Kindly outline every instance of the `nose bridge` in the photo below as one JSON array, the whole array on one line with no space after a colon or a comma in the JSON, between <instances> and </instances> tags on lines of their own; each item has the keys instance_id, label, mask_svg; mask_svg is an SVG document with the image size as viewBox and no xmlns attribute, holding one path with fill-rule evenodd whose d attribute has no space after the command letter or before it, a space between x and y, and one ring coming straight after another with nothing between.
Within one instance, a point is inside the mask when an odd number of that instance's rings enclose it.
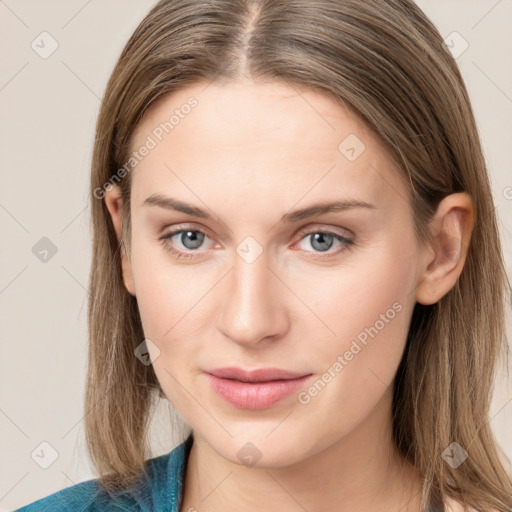
<instances>
[{"instance_id":1,"label":"nose bridge","mask_svg":"<svg viewBox=\"0 0 512 512\"><path fill-rule=\"evenodd\" d=\"M259 245L255 247L253 242L249 241L243 241L237 248L237 256L233 262L233 269L234 275L240 278L242 285L241 292L245 295L245 291L250 296L265 289L265 284L269 284L270 278L272 274L269 270L268 265L272 263L269 260L268 253Z\"/></svg>"},{"instance_id":2,"label":"nose bridge","mask_svg":"<svg viewBox=\"0 0 512 512\"><path fill-rule=\"evenodd\" d=\"M242 242L237 249L222 302L222 312L220 316L220 329L235 342L242 344L251 344L256 343L263 338L277 334L282 326L277 324L283 313L281 306L277 304L276 278L268 267L269 263L266 253L261 250L256 253L257 247L250 241L246 243Z\"/></svg>"}]
</instances>

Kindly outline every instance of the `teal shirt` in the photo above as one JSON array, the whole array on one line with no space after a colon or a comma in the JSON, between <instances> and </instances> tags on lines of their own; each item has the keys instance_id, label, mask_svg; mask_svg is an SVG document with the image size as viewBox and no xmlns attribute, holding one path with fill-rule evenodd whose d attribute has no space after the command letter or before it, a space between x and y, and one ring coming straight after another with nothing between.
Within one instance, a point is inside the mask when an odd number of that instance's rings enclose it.
<instances>
[{"instance_id":1,"label":"teal shirt","mask_svg":"<svg viewBox=\"0 0 512 512\"><path fill-rule=\"evenodd\" d=\"M85 481L61 490L16 510L15 512L117 512L125 511L157 512L178 512L181 504L184 474L193 439L192 432L187 439L167 454L146 461L148 476L141 479L139 484L129 489L115 495L108 495L104 489L99 487L96 479Z\"/></svg>"}]
</instances>

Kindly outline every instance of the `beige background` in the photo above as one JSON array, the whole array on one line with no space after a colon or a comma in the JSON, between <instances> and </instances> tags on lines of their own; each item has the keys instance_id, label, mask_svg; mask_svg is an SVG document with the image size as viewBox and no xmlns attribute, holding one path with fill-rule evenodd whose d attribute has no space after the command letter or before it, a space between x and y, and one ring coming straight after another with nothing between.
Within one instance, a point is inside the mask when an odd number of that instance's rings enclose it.
<instances>
[{"instance_id":1,"label":"beige background","mask_svg":"<svg viewBox=\"0 0 512 512\"><path fill-rule=\"evenodd\" d=\"M106 81L125 42L154 1L146 0L54 0L50 1L0 0L0 32L2 40L0 79L0 167L1 177L0 200L1 257L0 274L1 353L0 366L0 511L10 510L80 481L94 477L85 452L83 433L83 394L85 377L87 290L90 256L88 180L94 126ZM456 51L470 45L457 59L469 90L490 169L496 209L499 214L508 273L512 276L512 69L511 0L445 1L423 0L419 3L445 37L455 31L461 35L451 36ZM502 370L494 396L490 422L508 457L512 458L512 392ZM170 451L177 441L170 435L168 407L164 403L153 425L155 456ZM58 252L42 263L31 250L44 236L51 240ZM38 36L46 30L58 44L57 50L45 60L30 46L34 40L39 52L51 50L50 36ZM51 462L52 449L40 443L49 442L59 457L45 470L35 460Z\"/></svg>"}]
</instances>

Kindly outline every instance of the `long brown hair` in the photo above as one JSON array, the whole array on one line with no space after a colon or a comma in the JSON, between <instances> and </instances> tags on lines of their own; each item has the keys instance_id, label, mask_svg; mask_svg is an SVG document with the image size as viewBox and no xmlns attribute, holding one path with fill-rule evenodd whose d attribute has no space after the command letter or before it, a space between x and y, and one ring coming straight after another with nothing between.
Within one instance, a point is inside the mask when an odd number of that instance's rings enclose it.
<instances>
[{"instance_id":1,"label":"long brown hair","mask_svg":"<svg viewBox=\"0 0 512 512\"><path fill-rule=\"evenodd\" d=\"M124 288L120 261L121 249L130 250L130 173L124 165L129 161L133 131L147 108L163 95L201 81L236 80L243 76L256 81L275 80L321 92L357 113L387 148L409 188L418 240L429 240L428 224L442 198L456 192L468 192L477 214L464 268L454 288L433 306L415 305L406 347L395 381L393 405L393 433L397 448L424 476L422 505L449 497L479 510L507 511L512 507L512 481L489 424L490 399L499 356L508 356L504 330L504 308L510 288L503 262L495 210L481 144L468 94L455 60L445 48L438 30L411 0L161 0L150 11L128 41L110 77L98 117L92 162L91 193L93 244L89 306L89 353L85 411L86 444L102 484L110 490L129 487L143 470L145 460L150 456L147 435L154 396L164 397L151 365L143 365L133 354L144 338L136 299ZM123 247L118 241L103 197L107 183L120 183L123 201ZM470 455L458 468L452 468L441 455L455 441Z\"/></svg>"}]
</instances>

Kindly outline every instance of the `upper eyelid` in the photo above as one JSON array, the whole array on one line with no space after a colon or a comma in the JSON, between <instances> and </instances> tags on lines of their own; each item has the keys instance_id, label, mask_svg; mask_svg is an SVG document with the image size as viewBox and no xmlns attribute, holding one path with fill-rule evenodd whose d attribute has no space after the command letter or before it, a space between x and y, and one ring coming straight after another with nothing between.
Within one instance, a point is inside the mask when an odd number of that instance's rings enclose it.
<instances>
[{"instance_id":1,"label":"upper eyelid","mask_svg":"<svg viewBox=\"0 0 512 512\"><path fill-rule=\"evenodd\" d=\"M318 227L320 225L315 225L311 227L305 227L300 229L297 234L308 234L316 232L328 233L346 238L351 238L355 236L355 234L346 228L342 228ZM344 233L337 233L336 230L341 229Z\"/></svg>"},{"instance_id":2,"label":"upper eyelid","mask_svg":"<svg viewBox=\"0 0 512 512\"><path fill-rule=\"evenodd\" d=\"M182 226L178 225L167 228L169 229L165 228L162 231L161 237L167 237L174 236L180 232L189 231L194 231L199 232L204 234L213 240L213 238L209 235L207 230L202 229L191 226Z\"/></svg>"}]
</instances>

